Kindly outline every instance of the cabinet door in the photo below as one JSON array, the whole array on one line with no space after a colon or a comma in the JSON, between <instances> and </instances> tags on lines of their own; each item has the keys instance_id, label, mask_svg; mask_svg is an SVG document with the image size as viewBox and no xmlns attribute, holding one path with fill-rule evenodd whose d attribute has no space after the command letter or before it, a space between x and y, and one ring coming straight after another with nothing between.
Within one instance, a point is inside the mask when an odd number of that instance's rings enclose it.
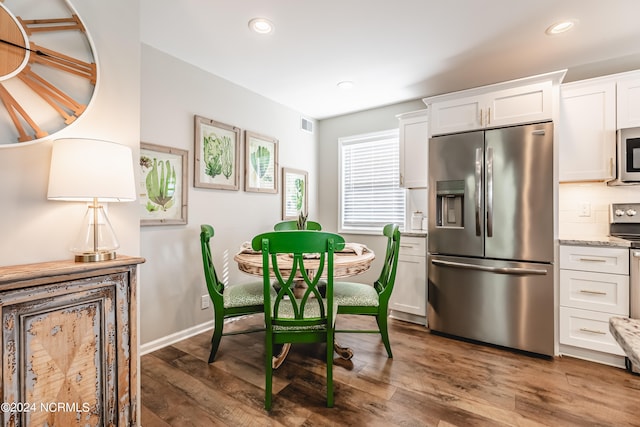
<instances>
[{"instance_id":1,"label":"cabinet door","mask_svg":"<svg viewBox=\"0 0 640 427\"><path fill-rule=\"evenodd\" d=\"M640 126L640 73L623 79L619 80L617 87L617 126L619 129Z\"/></svg>"},{"instance_id":2,"label":"cabinet door","mask_svg":"<svg viewBox=\"0 0 640 427\"><path fill-rule=\"evenodd\" d=\"M553 107L553 86L551 81L545 81L486 93L468 97L438 102L434 102L431 106L431 129L432 135L444 134L478 129L490 127L496 127L551 120Z\"/></svg>"},{"instance_id":3,"label":"cabinet door","mask_svg":"<svg viewBox=\"0 0 640 427\"><path fill-rule=\"evenodd\" d=\"M27 411L4 413L3 425L28 426L54 425L69 426L102 425L129 425L132 419L131 394L129 376L129 331L127 299L127 274L119 274L73 282L9 292L2 296L2 319L3 363L2 370L4 402L28 402L34 406Z\"/></svg>"},{"instance_id":4,"label":"cabinet door","mask_svg":"<svg viewBox=\"0 0 640 427\"><path fill-rule=\"evenodd\" d=\"M400 182L402 187L409 188L426 188L428 180L427 168L428 162L428 128L427 111L425 110L418 115L404 116L400 117L399 123L400 143L400 169L401 177Z\"/></svg>"},{"instance_id":5,"label":"cabinet door","mask_svg":"<svg viewBox=\"0 0 640 427\"><path fill-rule=\"evenodd\" d=\"M485 99L481 96L473 96L469 97L461 98L446 101L436 102L430 105L431 115L430 125L431 135L439 135L477 129L482 128L482 110Z\"/></svg>"},{"instance_id":6,"label":"cabinet door","mask_svg":"<svg viewBox=\"0 0 640 427\"><path fill-rule=\"evenodd\" d=\"M582 181L600 181L613 178L616 143L616 128L615 115L616 85L614 81L582 84L566 84L561 89L561 105L559 153L559 182Z\"/></svg>"},{"instance_id":7,"label":"cabinet door","mask_svg":"<svg viewBox=\"0 0 640 427\"><path fill-rule=\"evenodd\" d=\"M394 287L389 305L389 309L419 316L426 316L427 288L426 271L426 239L422 238L416 238L404 237L401 242L397 271Z\"/></svg>"},{"instance_id":8,"label":"cabinet door","mask_svg":"<svg viewBox=\"0 0 640 427\"><path fill-rule=\"evenodd\" d=\"M489 127L493 127L543 121L552 119L552 81L538 83L506 89L498 91L488 94L488 98L485 106L485 126Z\"/></svg>"}]
</instances>

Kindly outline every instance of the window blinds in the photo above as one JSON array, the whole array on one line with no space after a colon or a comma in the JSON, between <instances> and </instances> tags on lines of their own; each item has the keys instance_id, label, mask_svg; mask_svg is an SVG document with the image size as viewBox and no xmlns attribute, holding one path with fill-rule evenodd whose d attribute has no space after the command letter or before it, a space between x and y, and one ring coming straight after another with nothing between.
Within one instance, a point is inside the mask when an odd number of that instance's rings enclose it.
<instances>
[{"instance_id":1,"label":"window blinds","mask_svg":"<svg viewBox=\"0 0 640 427\"><path fill-rule=\"evenodd\" d=\"M397 129L373 134L363 135L340 139L340 166L341 180L340 203L341 229L346 231L351 230L365 230L376 231L381 230L384 225L392 222L404 227L405 211L405 191L399 185L399 142Z\"/></svg>"}]
</instances>

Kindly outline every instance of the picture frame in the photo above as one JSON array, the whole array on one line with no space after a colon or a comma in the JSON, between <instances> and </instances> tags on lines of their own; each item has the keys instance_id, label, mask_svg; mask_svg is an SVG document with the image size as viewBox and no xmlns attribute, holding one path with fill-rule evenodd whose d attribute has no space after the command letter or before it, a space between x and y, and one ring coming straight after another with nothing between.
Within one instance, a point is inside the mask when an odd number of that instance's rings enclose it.
<instances>
[{"instance_id":1,"label":"picture frame","mask_svg":"<svg viewBox=\"0 0 640 427\"><path fill-rule=\"evenodd\" d=\"M245 192L278 193L278 140L274 138L262 135L249 131L245 131Z\"/></svg>"},{"instance_id":2,"label":"picture frame","mask_svg":"<svg viewBox=\"0 0 640 427\"><path fill-rule=\"evenodd\" d=\"M194 152L194 187L227 190L239 190L240 176L240 148L241 130L237 127L196 115L194 119L194 133L195 137Z\"/></svg>"},{"instance_id":3,"label":"picture frame","mask_svg":"<svg viewBox=\"0 0 640 427\"><path fill-rule=\"evenodd\" d=\"M308 213L308 172L302 170L285 167L282 168L282 220L293 220L298 218L300 212Z\"/></svg>"},{"instance_id":4,"label":"picture frame","mask_svg":"<svg viewBox=\"0 0 640 427\"><path fill-rule=\"evenodd\" d=\"M176 148L141 142L139 163L140 171L140 179L138 183L138 195L140 207L140 226L159 225L174 225L187 224L188 190L187 182L188 172L188 151Z\"/></svg>"}]
</instances>

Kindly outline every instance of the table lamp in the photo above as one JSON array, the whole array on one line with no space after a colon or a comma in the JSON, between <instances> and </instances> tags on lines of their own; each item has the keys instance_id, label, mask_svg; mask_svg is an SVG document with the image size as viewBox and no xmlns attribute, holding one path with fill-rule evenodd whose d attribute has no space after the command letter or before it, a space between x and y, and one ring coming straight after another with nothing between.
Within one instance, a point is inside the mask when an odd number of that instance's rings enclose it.
<instances>
[{"instance_id":1,"label":"table lamp","mask_svg":"<svg viewBox=\"0 0 640 427\"><path fill-rule=\"evenodd\" d=\"M53 145L47 198L50 200L79 201L91 202L85 215L82 228L70 251L74 253L76 262L93 262L114 259L119 244L101 202L112 202L135 201L136 195L131 147L102 140L78 138L55 139Z\"/></svg>"}]
</instances>

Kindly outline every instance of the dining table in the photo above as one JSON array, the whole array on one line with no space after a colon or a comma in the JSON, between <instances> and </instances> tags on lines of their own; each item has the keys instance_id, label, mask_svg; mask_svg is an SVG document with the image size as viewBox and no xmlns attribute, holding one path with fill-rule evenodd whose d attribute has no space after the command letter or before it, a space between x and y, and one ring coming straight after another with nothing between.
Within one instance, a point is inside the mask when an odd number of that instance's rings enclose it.
<instances>
[{"instance_id":1,"label":"dining table","mask_svg":"<svg viewBox=\"0 0 640 427\"><path fill-rule=\"evenodd\" d=\"M343 250L334 253L334 279L338 279L355 276L366 272L370 267L375 258L375 253L370 249L366 245L354 242L346 242ZM263 277L262 252L253 250L250 242L246 242L241 245L239 252L234 256L234 260L237 264L240 271L255 276ZM290 344L285 344L279 354L273 357L273 368L276 369L283 363L290 349ZM334 351L344 359L352 359L353 353L350 348L340 346L334 339ZM281 267L281 272L286 273L286 267L287 263L292 265L293 258L285 253L278 256L278 263ZM305 259L305 266L309 275L313 274L313 270L318 268L319 264L319 260L309 259ZM298 291L303 292L302 288Z\"/></svg>"}]
</instances>

